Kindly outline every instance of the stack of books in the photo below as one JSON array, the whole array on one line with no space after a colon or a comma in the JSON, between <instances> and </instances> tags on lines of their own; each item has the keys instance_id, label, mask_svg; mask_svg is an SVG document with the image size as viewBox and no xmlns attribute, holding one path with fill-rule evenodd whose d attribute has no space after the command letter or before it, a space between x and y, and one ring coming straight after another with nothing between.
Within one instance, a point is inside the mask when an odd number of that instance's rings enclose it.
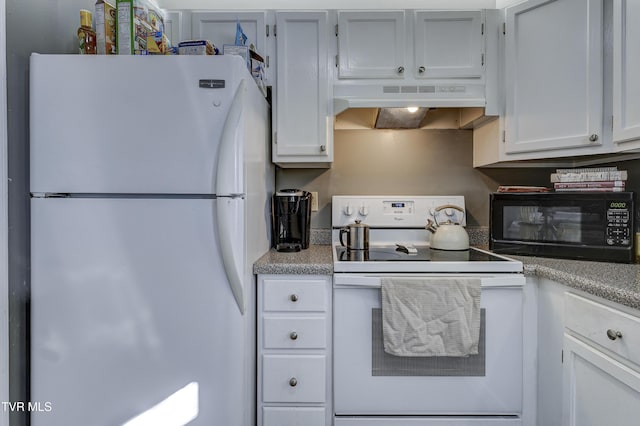
<instances>
[{"instance_id":1,"label":"stack of books","mask_svg":"<svg viewBox=\"0 0 640 426\"><path fill-rule=\"evenodd\" d=\"M557 169L555 173L551 173L551 182L556 192L573 192L577 191L590 192L621 192L625 191L625 183L627 179L627 170L618 170L617 167L602 167L599 168Z\"/></svg>"}]
</instances>

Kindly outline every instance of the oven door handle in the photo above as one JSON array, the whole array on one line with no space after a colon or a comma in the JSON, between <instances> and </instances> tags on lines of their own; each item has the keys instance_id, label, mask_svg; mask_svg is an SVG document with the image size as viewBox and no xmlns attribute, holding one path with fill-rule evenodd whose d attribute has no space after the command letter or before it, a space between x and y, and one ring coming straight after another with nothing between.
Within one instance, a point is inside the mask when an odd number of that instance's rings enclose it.
<instances>
[{"instance_id":1,"label":"oven door handle","mask_svg":"<svg viewBox=\"0 0 640 426\"><path fill-rule=\"evenodd\" d=\"M366 276L362 276L354 275L346 276L334 275L334 287L347 287L370 288L381 288L381 277Z\"/></svg>"},{"instance_id":2,"label":"oven door handle","mask_svg":"<svg viewBox=\"0 0 640 426\"><path fill-rule=\"evenodd\" d=\"M334 274L334 288L380 288L382 276L372 276L352 274ZM525 283L525 278L523 274L503 274L499 276L479 276L481 279L481 288L487 288L498 287L502 288L509 287L522 287ZM442 275L406 275L404 276L431 278L445 278L470 277L468 275L444 274ZM394 276L384 276L390 278Z\"/></svg>"}]
</instances>

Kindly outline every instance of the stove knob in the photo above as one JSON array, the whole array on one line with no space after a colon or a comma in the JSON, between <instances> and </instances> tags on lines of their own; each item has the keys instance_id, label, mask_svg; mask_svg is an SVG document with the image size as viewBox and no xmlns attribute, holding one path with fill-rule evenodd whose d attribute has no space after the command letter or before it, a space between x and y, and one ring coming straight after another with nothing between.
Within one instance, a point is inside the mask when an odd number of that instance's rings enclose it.
<instances>
[{"instance_id":1,"label":"stove knob","mask_svg":"<svg viewBox=\"0 0 640 426\"><path fill-rule=\"evenodd\" d=\"M350 207L352 206L348 204L344 207L343 211L346 216L352 216L354 212L352 207Z\"/></svg>"},{"instance_id":2,"label":"stove knob","mask_svg":"<svg viewBox=\"0 0 640 426\"><path fill-rule=\"evenodd\" d=\"M369 212L368 207L364 205L360 207L359 212L361 216L367 216Z\"/></svg>"}]
</instances>

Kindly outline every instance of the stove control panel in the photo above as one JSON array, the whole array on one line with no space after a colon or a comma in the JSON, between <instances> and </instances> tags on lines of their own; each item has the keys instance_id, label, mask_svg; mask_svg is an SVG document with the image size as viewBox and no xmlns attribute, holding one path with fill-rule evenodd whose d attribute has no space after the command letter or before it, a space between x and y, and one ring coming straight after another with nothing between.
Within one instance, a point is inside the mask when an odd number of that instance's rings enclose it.
<instances>
[{"instance_id":1,"label":"stove control panel","mask_svg":"<svg viewBox=\"0 0 640 426\"><path fill-rule=\"evenodd\" d=\"M383 214L388 215L412 215L415 211L415 205L414 201L387 201L382 201L383 207Z\"/></svg>"},{"instance_id":2,"label":"stove control panel","mask_svg":"<svg viewBox=\"0 0 640 426\"><path fill-rule=\"evenodd\" d=\"M352 223L357 219L371 227L388 228L424 228L428 219L434 220L434 213L438 207L448 205L458 206L462 211L450 208L441 210L437 213L439 222L450 220L454 222L466 225L464 196L333 196L332 201L332 228L339 228Z\"/></svg>"}]
</instances>

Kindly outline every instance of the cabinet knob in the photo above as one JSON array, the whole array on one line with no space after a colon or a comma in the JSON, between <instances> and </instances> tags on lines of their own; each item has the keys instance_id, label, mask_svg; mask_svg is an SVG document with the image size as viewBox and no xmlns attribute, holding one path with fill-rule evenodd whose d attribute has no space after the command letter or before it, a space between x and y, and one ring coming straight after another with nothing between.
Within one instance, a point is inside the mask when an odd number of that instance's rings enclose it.
<instances>
[{"instance_id":1,"label":"cabinet knob","mask_svg":"<svg viewBox=\"0 0 640 426\"><path fill-rule=\"evenodd\" d=\"M322 145L321 144L320 149L321 152L325 152L326 150L326 145Z\"/></svg>"},{"instance_id":2,"label":"cabinet knob","mask_svg":"<svg viewBox=\"0 0 640 426\"><path fill-rule=\"evenodd\" d=\"M597 134L592 134L591 136L590 134L589 141L594 142L598 141L599 137Z\"/></svg>"},{"instance_id":3,"label":"cabinet knob","mask_svg":"<svg viewBox=\"0 0 640 426\"><path fill-rule=\"evenodd\" d=\"M608 329L607 332L607 336L610 340L614 341L620 338L622 338L622 334L620 331L616 330Z\"/></svg>"},{"instance_id":4,"label":"cabinet knob","mask_svg":"<svg viewBox=\"0 0 640 426\"><path fill-rule=\"evenodd\" d=\"M294 331L292 331L289 336L291 340L296 340L298 337L297 333Z\"/></svg>"},{"instance_id":5,"label":"cabinet knob","mask_svg":"<svg viewBox=\"0 0 640 426\"><path fill-rule=\"evenodd\" d=\"M427 69L423 66L421 66L418 68L418 72L421 74L423 74L426 70Z\"/></svg>"},{"instance_id":6,"label":"cabinet knob","mask_svg":"<svg viewBox=\"0 0 640 426\"><path fill-rule=\"evenodd\" d=\"M403 66L399 66L397 69L397 71L399 74L403 74L405 69L404 68Z\"/></svg>"},{"instance_id":7,"label":"cabinet knob","mask_svg":"<svg viewBox=\"0 0 640 426\"><path fill-rule=\"evenodd\" d=\"M295 387L298 383L297 379L294 377L289 380L289 384L291 387Z\"/></svg>"},{"instance_id":8,"label":"cabinet knob","mask_svg":"<svg viewBox=\"0 0 640 426\"><path fill-rule=\"evenodd\" d=\"M297 294L291 294L289 298L291 302L297 302L299 298Z\"/></svg>"}]
</instances>

